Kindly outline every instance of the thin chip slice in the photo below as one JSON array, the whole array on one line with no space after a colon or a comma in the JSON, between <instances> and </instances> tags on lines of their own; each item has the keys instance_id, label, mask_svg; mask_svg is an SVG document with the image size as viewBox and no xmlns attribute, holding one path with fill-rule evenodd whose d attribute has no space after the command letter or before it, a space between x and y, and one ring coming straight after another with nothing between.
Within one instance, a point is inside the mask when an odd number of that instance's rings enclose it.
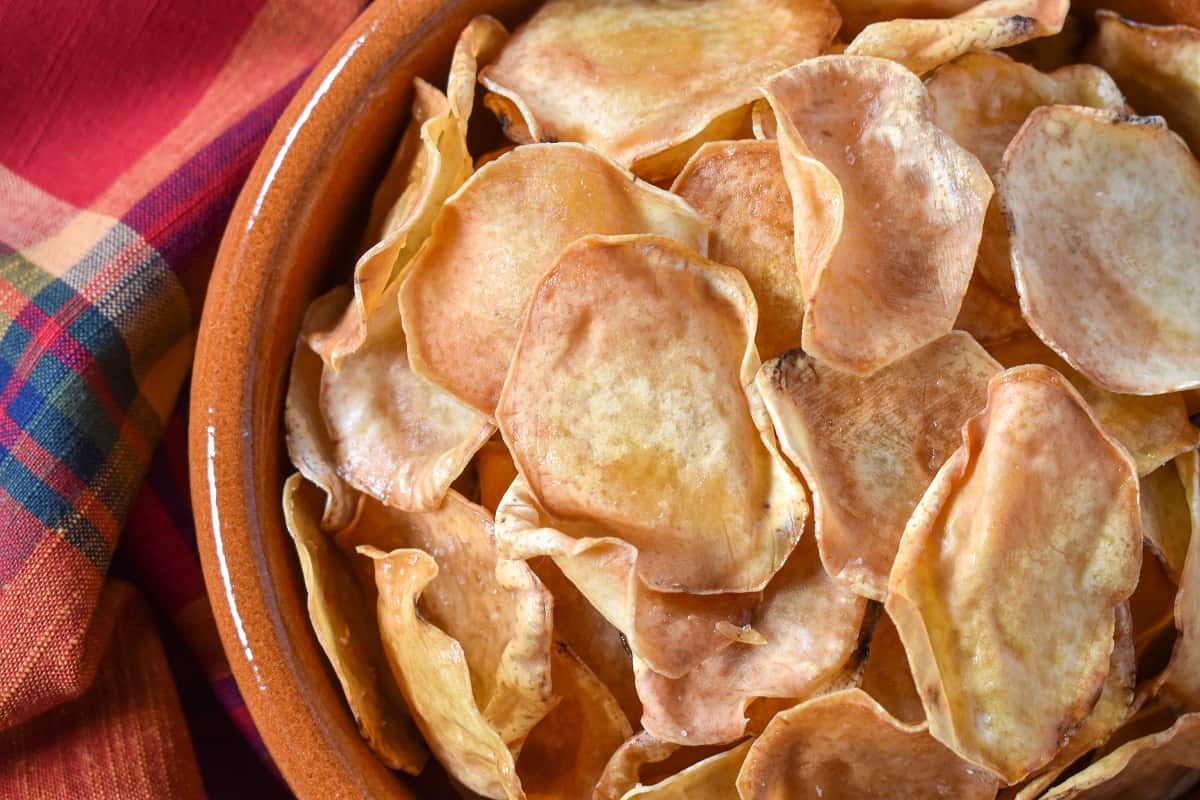
<instances>
[{"instance_id":1,"label":"thin chip slice","mask_svg":"<svg viewBox=\"0 0 1200 800\"><path fill-rule=\"evenodd\" d=\"M645 731L640 731L619 747L609 760L593 794L593 800L618 800L638 785L651 786L667 779L708 758L725 752L726 747L700 746L685 746L657 739Z\"/></svg>"},{"instance_id":2,"label":"thin chip slice","mask_svg":"<svg viewBox=\"0 0 1200 800\"><path fill-rule=\"evenodd\" d=\"M1166 731L1130 741L1043 795L1044 800L1169 800L1180 797L1200 781L1200 733L1200 713L1183 715Z\"/></svg>"},{"instance_id":3,"label":"thin chip slice","mask_svg":"<svg viewBox=\"0 0 1200 800\"><path fill-rule=\"evenodd\" d=\"M845 51L847 55L883 57L896 61L918 74L923 74L962 55L1013 46L1040 37L1051 36L1061 31L1070 5L1069 0L987 0L948 19L938 20L898 19L872 24L856 36Z\"/></svg>"},{"instance_id":4,"label":"thin chip slice","mask_svg":"<svg viewBox=\"0 0 1200 800\"><path fill-rule=\"evenodd\" d=\"M718 262L739 268L745 276L758 303L759 319L756 342L761 359L768 359L800 345L804 304L799 274L794 259L793 212L776 142L744 140L709 143L698 149L670 188L699 212L712 230L709 257Z\"/></svg>"},{"instance_id":5,"label":"thin chip slice","mask_svg":"<svg viewBox=\"0 0 1200 800\"><path fill-rule=\"evenodd\" d=\"M484 719L515 752L528 733L556 702L551 686L552 598L526 564L500 558L496 551L490 514L452 491L438 511L408 514L365 498L353 525L338 534L338 545L348 552L372 547L372 558L382 559L386 553L418 550L432 558L436 570L415 589L421 621L451 638L469 670L474 700ZM380 586L380 618L390 615L392 634L385 632L385 646L406 647L404 639L389 643L387 639L403 632L397 625L408 618L390 605L399 595L384 596ZM421 712L411 693L420 689L409 688L405 693L418 716ZM374 561L375 582L379 585L382 560ZM402 686L410 679L408 675L396 675ZM410 662L409 669L426 668Z\"/></svg>"},{"instance_id":6,"label":"thin chip slice","mask_svg":"<svg viewBox=\"0 0 1200 800\"><path fill-rule=\"evenodd\" d=\"M1200 246L1200 164L1158 118L1125 118L1113 113L1071 106L1051 106L1035 109L1009 146L998 181L1010 228L1014 270L1025 316L1036 334L1090 380L1109 391L1131 394L1162 394L1200 385L1200 282L1196 282L1194 254Z\"/></svg>"},{"instance_id":7,"label":"thin chip slice","mask_svg":"<svg viewBox=\"0 0 1200 800\"><path fill-rule=\"evenodd\" d=\"M1027 64L1043 72L1049 72L1081 62L1081 51L1091 33L1090 27L1086 29L1079 15L1068 14L1064 20L1062 28L1057 34L1038 38L1004 49L1004 53L1017 61Z\"/></svg>"},{"instance_id":8,"label":"thin chip slice","mask_svg":"<svg viewBox=\"0 0 1200 800\"><path fill-rule=\"evenodd\" d=\"M981 164L932 122L927 94L920 80L892 61L864 57L824 56L804 62L771 78L764 89L777 119L780 152L795 211L796 258L807 304L803 326L803 347L811 355L847 371L867 375L951 331L970 278L992 186ZM829 179L817 179L810 167L814 159L828 169Z\"/></svg>"},{"instance_id":9,"label":"thin chip slice","mask_svg":"<svg viewBox=\"0 0 1200 800\"><path fill-rule=\"evenodd\" d=\"M374 617L344 557L318 525L320 502L315 487L305 482L300 474L294 474L284 483L283 506L287 528L295 543L308 596L307 608L316 636L337 677L360 732L370 747L388 767L416 775L424 768L428 754L387 665Z\"/></svg>"},{"instance_id":10,"label":"thin chip slice","mask_svg":"<svg viewBox=\"0 0 1200 800\"><path fill-rule=\"evenodd\" d=\"M761 592L704 595L676 592L662 592L651 589L637 576L638 549L593 529L590 544L577 552L561 529L568 527L546 514L522 477L516 478L498 508L496 532L501 549L510 557L529 559L551 555L559 569L598 612L624 636L633 656L644 661L658 673L678 678L733 641L726 631L748 625L761 598Z\"/></svg>"},{"instance_id":11,"label":"thin chip slice","mask_svg":"<svg viewBox=\"0 0 1200 800\"><path fill-rule=\"evenodd\" d=\"M885 612L880 618L870 641L861 688L901 723L914 725L925 721L925 712L915 686L904 648L894 624Z\"/></svg>"},{"instance_id":12,"label":"thin chip slice","mask_svg":"<svg viewBox=\"0 0 1200 800\"><path fill-rule=\"evenodd\" d=\"M481 505L494 513L501 499L517 475L516 468L511 456L503 442L493 439L484 444L476 454L475 463L478 476L481 500Z\"/></svg>"},{"instance_id":13,"label":"thin chip slice","mask_svg":"<svg viewBox=\"0 0 1200 800\"><path fill-rule=\"evenodd\" d=\"M1189 711L1200 711L1200 455L1194 450L1177 459L1177 464L1191 512L1192 532L1175 602L1175 623L1179 633L1170 661L1162 676L1162 693L1175 704Z\"/></svg>"},{"instance_id":14,"label":"thin chip slice","mask_svg":"<svg viewBox=\"0 0 1200 800\"><path fill-rule=\"evenodd\" d=\"M675 148L675 170L706 140L732 138L730 128L712 123L740 110L743 115L758 96L758 87L770 74L818 53L832 40L840 19L829 0L712 0L700 4L689 0L550 0L513 34L497 61L482 72L481 80L490 90L507 98L519 111L535 141L576 141L591 145L650 181L674 174L670 165L657 156ZM690 150L678 146L691 142Z\"/></svg>"},{"instance_id":15,"label":"thin chip slice","mask_svg":"<svg viewBox=\"0 0 1200 800\"><path fill-rule=\"evenodd\" d=\"M797 350L765 364L756 380L785 454L800 469L813 496L816 535L825 569L835 578L861 595L882 601L886 598L888 577L904 527L933 476L958 445L960 427L985 406L988 381L1002 369L967 333L953 332L865 378L843 372Z\"/></svg>"},{"instance_id":16,"label":"thin chip slice","mask_svg":"<svg viewBox=\"0 0 1200 800\"><path fill-rule=\"evenodd\" d=\"M356 494L338 474L336 449L320 409L320 390L322 363L319 357L307 344L307 334L322 329L333 323L350 298L346 287L338 287L313 301L305 313L295 348L286 396L284 416L286 445L290 459L302 475L325 492L326 498L320 526L327 531L339 530L349 524L356 510Z\"/></svg>"},{"instance_id":17,"label":"thin chip slice","mask_svg":"<svg viewBox=\"0 0 1200 800\"><path fill-rule=\"evenodd\" d=\"M751 745L749 740L729 750L711 756L657 783L648 786L640 785L634 787L623 795L622 800L633 800L638 797L644 800L740 800L736 782L741 768Z\"/></svg>"},{"instance_id":18,"label":"thin chip slice","mask_svg":"<svg viewBox=\"0 0 1200 800\"><path fill-rule=\"evenodd\" d=\"M493 413L513 352L526 306L538 283L567 244L587 234L657 233L674 238L703 252L707 246L708 229L680 198L638 180L596 151L573 143L521 146L479 169L443 208L425 247L410 265L399 294L412 369L487 415Z\"/></svg>"},{"instance_id":19,"label":"thin chip slice","mask_svg":"<svg viewBox=\"0 0 1200 800\"><path fill-rule=\"evenodd\" d=\"M660 739L685 744L721 744L735 741L746 733L748 706L757 698L770 697L797 700L806 698L838 672L854 653L867 602L828 576L821 565L815 543L807 536L795 547L789 560L766 587L761 604L756 610L754 628L758 643L734 642L677 679L669 679L648 669L637 670L637 690L645 708L641 723L647 732Z\"/></svg>"},{"instance_id":20,"label":"thin chip slice","mask_svg":"<svg viewBox=\"0 0 1200 800\"><path fill-rule=\"evenodd\" d=\"M753 342L756 319L755 301L740 271L709 261L675 241L655 236L588 237L569 245L536 290L497 411L498 424L520 471L544 508L567 528L543 555L572 556L601 545L637 548L637 577L656 591L704 594L759 591L780 568L803 531L809 507L805 491L780 457L753 380L759 365Z\"/></svg>"},{"instance_id":21,"label":"thin chip slice","mask_svg":"<svg viewBox=\"0 0 1200 800\"><path fill-rule=\"evenodd\" d=\"M776 120L769 104L765 99L758 99L752 106L752 130L756 139L761 141L772 140L776 139Z\"/></svg>"},{"instance_id":22,"label":"thin chip slice","mask_svg":"<svg viewBox=\"0 0 1200 800\"><path fill-rule=\"evenodd\" d=\"M1095 16L1100 29L1088 49L1086 58L1107 70L1128 94L1131 103L1139 113L1162 115L1173 130L1180 134L1195 153L1200 153L1200 30L1186 25L1147 25L1125 19L1110 11L1100 11Z\"/></svg>"},{"instance_id":23,"label":"thin chip slice","mask_svg":"<svg viewBox=\"0 0 1200 800\"><path fill-rule=\"evenodd\" d=\"M558 642L555 648L553 660L554 691L564 699L531 731L515 767L528 800L589 800L611 756L632 734L632 728L614 697L592 671L565 644Z\"/></svg>"},{"instance_id":24,"label":"thin chip slice","mask_svg":"<svg viewBox=\"0 0 1200 800\"><path fill-rule=\"evenodd\" d=\"M997 789L996 777L967 763L930 736L925 725L906 725L896 720L862 690L850 689L815 698L777 715L751 747L737 781L741 800L789 800L793 798L822 798L826 800L848 800L884 796L894 800L925 800L936 797L952 797L958 800L992 800Z\"/></svg>"},{"instance_id":25,"label":"thin chip slice","mask_svg":"<svg viewBox=\"0 0 1200 800\"><path fill-rule=\"evenodd\" d=\"M906 528L889 581L887 608L901 635L933 735L963 757L1015 783L1048 763L1059 749L1064 732L1074 731L1091 713L1109 671L1117 607L1132 594L1138 578L1142 549L1136 468L1124 449L1103 431L1083 399L1059 373L1040 365L1007 369L989 383L987 409L963 427L963 444L936 475Z\"/></svg>"},{"instance_id":26,"label":"thin chip slice","mask_svg":"<svg viewBox=\"0 0 1200 800\"><path fill-rule=\"evenodd\" d=\"M1141 515L1144 538L1165 566L1172 580L1179 583L1192 533L1192 514L1177 465L1172 462L1164 465L1141 479L1140 494Z\"/></svg>"}]
</instances>

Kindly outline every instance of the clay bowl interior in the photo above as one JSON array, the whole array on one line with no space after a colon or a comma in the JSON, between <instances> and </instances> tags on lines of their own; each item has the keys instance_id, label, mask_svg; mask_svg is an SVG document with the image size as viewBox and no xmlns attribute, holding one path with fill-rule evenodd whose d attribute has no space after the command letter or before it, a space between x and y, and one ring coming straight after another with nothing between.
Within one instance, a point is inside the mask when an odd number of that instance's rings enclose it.
<instances>
[{"instance_id":1,"label":"clay bowl interior","mask_svg":"<svg viewBox=\"0 0 1200 800\"><path fill-rule=\"evenodd\" d=\"M419 780L408 779L383 767L361 739L335 678L309 626L303 585L292 542L284 528L280 500L283 480L292 470L283 445L281 416L291 352L304 309L318 293L349 276L375 188L407 122L414 75L442 85L457 33L475 15L489 12L511 26L534 5L526 0L379 0L364 12L313 71L273 131L240 196L222 242L203 313L192 384L190 446L192 489L200 550L209 596L234 676L269 751L292 789L302 798L398 798L454 796L444 774L433 761Z\"/></svg>"}]
</instances>

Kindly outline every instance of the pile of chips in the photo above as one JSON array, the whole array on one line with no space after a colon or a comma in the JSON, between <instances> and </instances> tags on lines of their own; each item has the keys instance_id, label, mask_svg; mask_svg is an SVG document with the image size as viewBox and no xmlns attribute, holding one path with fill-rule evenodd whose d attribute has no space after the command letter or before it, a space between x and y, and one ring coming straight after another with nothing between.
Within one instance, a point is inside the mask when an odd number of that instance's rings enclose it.
<instances>
[{"instance_id":1,"label":"pile of chips","mask_svg":"<svg viewBox=\"0 0 1200 800\"><path fill-rule=\"evenodd\" d=\"M408 128L377 194L352 283L318 298L304 315L284 415L295 474L284 485L283 508L300 556L313 626L366 742L390 768L417 774L432 753L466 797L517 798L1175 798L1200 782L1200 433L1188 418L1200 409L1200 29L1133 22L1106 10L1071 13L1065 0L550 0L512 33L491 17L475 18L460 35L444 91L418 79Z\"/></svg>"}]
</instances>

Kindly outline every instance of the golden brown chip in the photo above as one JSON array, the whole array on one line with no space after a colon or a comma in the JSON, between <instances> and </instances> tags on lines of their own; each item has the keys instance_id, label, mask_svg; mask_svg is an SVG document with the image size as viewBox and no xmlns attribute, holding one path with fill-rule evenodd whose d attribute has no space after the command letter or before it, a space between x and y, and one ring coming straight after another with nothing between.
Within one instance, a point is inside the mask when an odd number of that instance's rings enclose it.
<instances>
[{"instance_id":1,"label":"golden brown chip","mask_svg":"<svg viewBox=\"0 0 1200 800\"><path fill-rule=\"evenodd\" d=\"M284 483L283 506L287 528L295 543L308 596L307 608L316 636L338 679L361 734L371 748L389 768L418 775L426 762L428 754L387 665L380 641L380 633L371 610L343 556L317 524L321 505L316 489L305 482L300 474L294 474Z\"/></svg>"},{"instance_id":2,"label":"golden brown chip","mask_svg":"<svg viewBox=\"0 0 1200 800\"><path fill-rule=\"evenodd\" d=\"M476 703L484 719L514 751L555 702L551 686L552 598L526 564L502 559L496 551L490 514L452 491L437 511L418 513L401 512L365 498L353 525L338 534L338 543L345 551L372 549L385 647L407 648L403 635L412 621L393 606L403 589L419 599L420 620L449 637L469 668L473 697L454 701ZM396 577L425 569L405 567L396 552L419 551L432 557L433 573L420 580ZM431 702L430 695L416 701L411 693L425 690L408 675L396 674L420 722L420 704ZM437 639L424 636L429 652L405 657L406 670L428 669L428 660L440 657L429 642ZM387 597L380 580L383 564L393 562L392 579L398 583Z\"/></svg>"},{"instance_id":3,"label":"golden brown chip","mask_svg":"<svg viewBox=\"0 0 1200 800\"><path fill-rule=\"evenodd\" d=\"M1079 17L1073 14L1067 14L1061 30L1056 34L1049 36L1036 38L1005 49L1005 54L1020 62L1025 63L1043 72L1048 72L1075 64L1081 60L1081 52L1090 31L1086 31Z\"/></svg>"},{"instance_id":4,"label":"golden brown chip","mask_svg":"<svg viewBox=\"0 0 1200 800\"><path fill-rule=\"evenodd\" d=\"M886 613L881 615L870 641L861 688L902 724L919 724L925 720L925 713L916 689L901 640L893 622Z\"/></svg>"},{"instance_id":5,"label":"golden brown chip","mask_svg":"<svg viewBox=\"0 0 1200 800\"><path fill-rule=\"evenodd\" d=\"M925 83L933 102L933 119L958 143L976 156L992 176L999 170L1005 149L1033 109L1048 104L1073 104L1121 112L1125 109L1124 99L1118 87L1104 71L1090 65L1074 65L1046 74L997 53L978 53L964 56L938 69ZM975 269L989 287L1006 300L1019 320L1018 297L1012 274L1008 233L998 199L993 197L986 215Z\"/></svg>"},{"instance_id":6,"label":"golden brown chip","mask_svg":"<svg viewBox=\"0 0 1200 800\"><path fill-rule=\"evenodd\" d=\"M1141 479L1140 492L1141 517L1144 537L1158 558L1163 562L1172 580L1178 582L1182 571L1192 533L1192 519L1191 512L1177 465L1173 462L1165 464Z\"/></svg>"},{"instance_id":7,"label":"golden brown chip","mask_svg":"<svg viewBox=\"0 0 1200 800\"><path fill-rule=\"evenodd\" d=\"M660 233L704 251L709 236L705 225L680 198L637 180L598 152L574 143L521 146L480 169L442 209L426 246L412 262L399 294L412 369L484 413L492 414L513 353L525 309L539 280L550 269L564 246L586 234Z\"/></svg>"},{"instance_id":8,"label":"golden brown chip","mask_svg":"<svg viewBox=\"0 0 1200 800\"><path fill-rule=\"evenodd\" d=\"M865 378L842 372L797 350L765 364L756 380L785 454L800 469L813 496L816 535L825 569L835 578L862 595L881 601L886 598L888 577L904 527L934 475L959 444L961 425L985 406L988 381L1002 369L967 333L953 332Z\"/></svg>"},{"instance_id":9,"label":"golden brown chip","mask_svg":"<svg viewBox=\"0 0 1200 800\"><path fill-rule=\"evenodd\" d=\"M955 329L970 333L980 344L989 345L1031 334L1020 311L1019 305L994 289L983 277L977 266L977 271L973 273L954 325ZM988 236L988 224L985 219L984 236Z\"/></svg>"},{"instance_id":10,"label":"golden brown chip","mask_svg":"<svg viewBox=\"0 0 1200 800\"><path fill-rule=\"evenodd\" d=\"M497 410L497 421L518 467L544 510L564 524L558 536L544 530L533 555L577 556L594 547L631 547L637 550L636 574L649 588L664 592L707 594L759 591L782 565L801 534L808 510L806 493L778 453L753 380L759 365L753 341L756 318L755 301L740 271L711 262L677 242L656 236L588 237L569 245L535 292Z\"/></svg>"},{"instance_id":11,"label":"golden brown chip","mask_svg":"<svg viewBox=\"0 0 1200 800\"><path fill-rule=\"evenodd\" d=\"M290 460L305 478L323 490L326 497L320 525L326 531L338 530L348 524L354 515L356 507L356 492L338 475L336 449L320 409L321 359L307 344L307 334L331 325L350 298L346 287L338 287L313 301L304 315L294 352L285 403L285 440Z\"/></svg>"},{"instance_id":12,"label":"golden brown chip","mask_svg":"<svg viewBox=\"0 0 1200 800\"><path fill-rule=\"evenodd\" d=\"M844 22L839 32L839 37L853 37L869 24L898 18L927 19L949 17L966 10L977 4L980 0L834 0Z\"/></svg>"},{"instance_id":13,"label":"golden brown chip","mask_svg":"<svg viewBox=\"0 0 1200 800\"><path fill-rule=\"evenodd\" d=\"M1099 30L1088 49L1086 58L1107 70L1120 84L1139 113L1161 115L1190 146L1194 153L1200 153L1200 30L1186 25L1153 26L1124 19L1109 10L1096 13Z\"/></svg>"},{"instance_id":14,"label":"golden brown chip","mask_svg":"<svg viewBox=\"0 0 1200 800\"><path fill-rule=\"evenodd\" d=\"M644 800L740 800L736 780L751 745L749 740L729 750L711 756L661 781L648 786L642 785L635 786L623 795L622 800L633 800L638 797Z\"/></svg>"},{"instance_id":15,"label":"golden brown chip","mask_svg":"<svg viewBox=\"0 0 1200 800\"><path fill-rule=\"evenodd\" d=\"M497 61L482 72L481 82L517 108L534 141L576 141L591 145L651 181L671 176L704 141L731 138L735 126L741 125L750 104L759 97L758 86L768 75L820 52L831 41L840 21L829 0L712 0L700 4L689 0L550 0L512 36ZM674 157L663 162L662 153L675 149Z\"/></svg>"},{"instance_id":16,"label":"golden brown chip","mask_svg":"<svg viewBox=\"0 0 1200 800\"><path fill-rule=\"evenodd\" d=\"M936 475L905 530L889 581L887 608L901 635L933 735L963 757L1015 783L1047 763L1059 749L1063 733L1074 730L1091 712L1109 670L1117 606L1134 591L1140 567L1141 543L1136 469L1126 451L1103 431L1083 399L1060 374L1043 366L1024 366L1005 371L989 383L987 410L964 425L962 445Z\"/></svg>"},{"instance_id":17,"label":"golden brown chip","mask_svg":"<svg viewBox=\"0 0 1200 800\"><path fill-rule=\"evenodd\" d=\"M688 202L712 228L709 257L718 262L739 268L745 276L758 303L759 319L756 343L761 359L771 358L800 345L804 303L799 274L794 258L792 205L776 142L744 140L731 142L713 142L700 147L670 188Z\"/></svg>"},{"instance_id":18,"label":"golden brown chip","mask_svg":"<svg viewBox=\"0 0 1200 800\"><path fill-rule=\"evenodd\" d=\"M757 643L734 642L677 679L670 679L644 668L637 671L637 690L645 708L642 723L646 731L661 740L685 744L718 744L736 741L746 732L748 707L753 700L763 697L805 699L840 670L855 650L867 602L830 578L822 568L815 543L807 536L796 547L788 561L767 586L756 613L753 630L759 638Z\"/></svg>"},{"instance_id":19,"label":"golden brown chip","mask_svg":"<svg viewBox=\"0 0 1200 800\"><path fill-rule=\"evenodd\" d=\"M1010 47L1035 38L1054 35L1062 29L1069 7L1069 0L987 0L948 19L936 20L912 19L898 19L872 24L856 36L845 51L847 55L883 57L899 62L917 74L923 74L964 54Z\"/></svg>"},{"instance_id":20,"label":"golden brown chip","mask_svg":"<svg viewBox=\"0 0 1200 800\"><path fill-rule=\"evenodd\" d=\"M797 262L807 303L803 327L803 347L813 356L848 371L867 375L951 331L971 275L984 214L993 189L981 164L933 123L925 90L919 79L892 61L861 57L825 56L806 61L771 78L764 89L777 119L780 153L793 202ZM825 175L811 167L814 160L828 169Z\"/></svg>"},{"instance_id":21,"label":"golden brown chip","mask_svg":"<svg viewBox=\"0 0 1200 800\"><path fill-rule=\"evenodd\" d=\"M1122 444L1134 458L1140 476L1146 476L1178 455L1200 444L1200 431L1189 423L1184 402L1178 394L1151 396L1124 395L1106 391L1075 370L1060 356L1034 336L1024 336L988 347L990 352L1005 368L1026 364L1043 364L1061 372L1083 396L1105 430Z\"/></svg>"},{"instance_id":22,"label":"golden brown chip","mask_svg":"<svg viewBox=\"0 0 1200 800\"><path fill-rule=\"evenodd\" d=\"M478 476L481 500L481 505L494 513L501 499L516 476L516 469L511 456L503 442L494 439L485 443L475 456L475 463Z\"/></svg>"},{"instance_id":23,"label":"golden brown chip","mask_svg":"<svg viewBox=\"0 0 1200 800\"><path fill-rule=\"evenodd\" d=\"M1190 788L1200 782L1200 723L1200 714L1186 714L1166 731L1130 741L1043 795L1044 800L1163 800L1180 797Z\"/></svg>"},{"instance_id":24,"label":"golden brown chip","mask_svg":"<svg viewBox=\"0 0 1200 800\"><path fill-rule=\"evenodd\" d=\"M1189 711L1200 711L1200 455L1194 450L1176 459L1191 513L1192 532L1175 602L1175 623L1179 632L1170 661L1162 677L1162 693L1175 704Z\"/></svg>"},{"instance_id":25,"label":"golden brown chip","mask_svg":"<svg viewBox=\"0 0 1200 800\"><path fill-rule=\"evenodd\" d=\"M998 181L1010 229L1014 269L1023 311L1034 332L1084 375L1108 391L1132 394L1160 394L1200 385L1200 282L1196 282L1194 253L1200 246L1200 164L1158 118L1127 118L1108 112L1072 106L1049 106L1035 109L1007 149Z\"/></svg>"},{"instance_id":26,"label":"golden brown chip","mask_svg":"<svg viewBox=\"0 0 1200 800\"><path fill-rule=\"evenodd\" d=\"M898 800L924 800L937 797L952 797L961 800L991 800L997 791L996 777L967 763L930 736L924 724L913 726L898 722L860 689L850 689L818 697L777 715L751 747L737 781L741 800L785 800L817 797L826 800L848 800L884 796Z\"/></svg>"},{"instance_id":27,"label":"golden brown chip","mask_svg":"<svg viewBox=\"0 0 1200 800\"><path fill-rule=\"evenodd\" d=\"M614 698L597 676L564 644L559 642L554 650L553 665L554 691L564 699L531 731L515 766L528 800L589 800L611 755L633 734L629 722Z\"/></svg>"}]
</instances>

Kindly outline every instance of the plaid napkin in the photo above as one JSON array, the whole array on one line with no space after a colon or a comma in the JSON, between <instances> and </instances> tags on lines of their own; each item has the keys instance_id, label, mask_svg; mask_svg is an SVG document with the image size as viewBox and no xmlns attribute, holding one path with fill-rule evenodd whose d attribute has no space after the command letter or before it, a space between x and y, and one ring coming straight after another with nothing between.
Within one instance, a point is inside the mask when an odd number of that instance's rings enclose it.
<instances>
[{"instance_id":1,"label":"plaid napkin","mask_svg":"<svg viewBox=\"0 0 1200 800\"><path fill-rule=\"evenodd\" d=\"M235 687L222 653L200 575L187 492L186 409L176 407L188 371L205 283L226 217L271 127L312 66L359 11L359 0L43 0L0 0L0 314L0 798L278 796L286 791L272 773Z\"/></svg>"}]
</instances>

